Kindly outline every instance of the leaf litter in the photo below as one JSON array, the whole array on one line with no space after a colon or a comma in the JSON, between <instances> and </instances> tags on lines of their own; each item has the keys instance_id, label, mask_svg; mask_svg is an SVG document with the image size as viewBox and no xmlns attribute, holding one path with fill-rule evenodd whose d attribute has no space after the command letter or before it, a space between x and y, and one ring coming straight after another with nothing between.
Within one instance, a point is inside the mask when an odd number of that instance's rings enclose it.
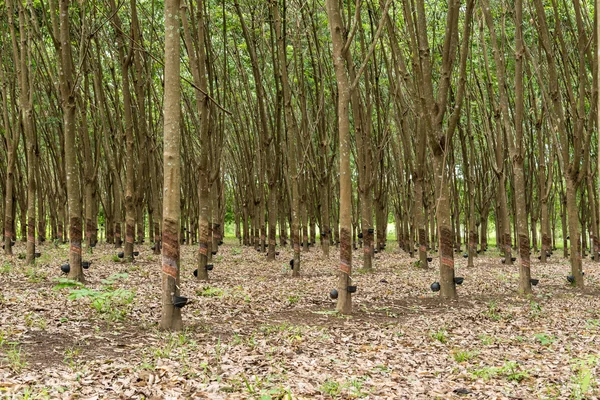
<instances>
[{"instance_id":1,"label":"leaf litter","mask_svg":"<svg viewBox=\"0 0 600 400\"><path fill-rule=\"evenodd\" d=\"M181 293L193 301L183 309L184 331L175 334L158 330L160 314L160 256L153 255L148 246L139 246L140 256L132 263L114 262L114 246L101 244L83 258L92 261L84 287L67 282L58 267L67 258L68 246L40 245L43 257L36 267L27 267L16 257L0 256L0 398L98 398L168 399L189 398L326 399L333 398L480 399L597 398L600 394L597 381L600 356L600 301L598 295L599 274L593 261L584 259L586 290L575 289L568 284L569 262L556 256L547 264L533 263L532 274L541 281L530 297L517 295L518 266L504 266L495 252L476 258L474 268L466 268L466 260L457 259L456 275L466 279L458 289L459 301L444 303L428 288L438 277L436 257L428 269L417 268L415 259L392 249L376 255L373 272L363 271L360 256L355 253L353 281L358 287L351 316L338 315L328 293L336 286L335 268L339 254L333 246L327 259L317 247L302 253L301 278L292 278L289 270L290 248L282 248L274 263L256 251L228 240L218 251L209 283L194 280L196 247L182 247ZM18 242L14 253L24 252L24 244Z\"/></svg>"}]
</instances>

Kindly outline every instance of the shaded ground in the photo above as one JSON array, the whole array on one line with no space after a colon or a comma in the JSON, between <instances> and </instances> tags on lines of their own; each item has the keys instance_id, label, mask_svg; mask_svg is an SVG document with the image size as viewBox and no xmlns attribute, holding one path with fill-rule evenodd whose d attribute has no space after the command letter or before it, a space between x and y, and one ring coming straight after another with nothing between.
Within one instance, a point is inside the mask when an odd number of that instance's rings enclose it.
<instances>
[{"instance_id":1,"label":"shaded ground","mask_svg":"<svg viewBox=\"0 0 600 400\"><path fill-rule=\"evenodd\" d=\"M209 284L194 281L194 247L183 247L182 293L193 301L183 309L185 332L173 334L156 330L160 312L160 287L159 260L147 246L139 246L140 256L133 264L115 261L116 249L101 244L83 259L94 262L86 274L86 288L60 287L60 264L66 261L68 247L43 246L37 268L25 267L22 260L0 256L0 398L295 398L472 398L477 399L596 398L600 393L597 387L597 365L600 359L600 311L598 267L584 259L586 290L580 291L567 285L568 263L556 254L549 265L533 264L533 276L541 280L531 298L517 297L517 267L503 266L497 254L478 258L475 269L467 269L465 259L457 259L457 275L466 277L457 302L443 303L428 288L437 278L437 259L428 270L417 269L409 257L391 250L377 256L374 273L364 273L357 268L353 278L358 287L352 317L337 316L328 294L335 285L336 252L326 260L316 248L302 254L302 277L294 280L289 273L290 249L282 249L275 263L268 263L263 254L231 243L220 249ZM24 252L24 244L18 243L14 254Z\"/></svg>"}]
</instances>

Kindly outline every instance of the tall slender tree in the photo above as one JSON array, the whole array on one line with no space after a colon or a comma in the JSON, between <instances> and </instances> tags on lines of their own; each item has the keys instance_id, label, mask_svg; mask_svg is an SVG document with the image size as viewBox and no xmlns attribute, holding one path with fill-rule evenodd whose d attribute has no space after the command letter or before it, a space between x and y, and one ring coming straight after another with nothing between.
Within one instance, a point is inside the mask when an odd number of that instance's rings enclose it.
<instances>
[{"instance_id":1,"label":"tall slender tree","mask_svg":"<svg viewBox=\"0 0 600 400\"><path fill-rule=\"evenodd\" d=\"M180 330L182 326L181 309L174 306L174 297L179 295L180 255L180 244L178 238L181 215L180 194L181 181L180 174L180 148L181 138L180 127L181 115L180 98L181 94L180 81L180 24L179 20L180 10L180 0L166 0L164 9L165 21L164 105L164 164L162 240L162 310L160 328L167 330Z\"/></svg>"}]
</instances>

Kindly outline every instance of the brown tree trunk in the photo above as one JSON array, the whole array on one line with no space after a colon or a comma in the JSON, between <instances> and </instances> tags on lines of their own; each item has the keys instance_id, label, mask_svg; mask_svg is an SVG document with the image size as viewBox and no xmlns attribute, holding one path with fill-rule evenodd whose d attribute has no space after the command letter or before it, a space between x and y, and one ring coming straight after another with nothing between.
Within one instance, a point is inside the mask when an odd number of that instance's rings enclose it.
<instances>
[{"instance_id":1,"label":"brown tree trunk","mask_svg":"<svg viewBox=\"0 0 600 400\"><path fill-rule=\"evenodd\" d=\"M71 41L69 16L70 0L59 0L60 13L57 13L55 0L50 1L52 25L55 37L60 39L54 44L59 54L60 63L59 84L63 115L66 185L68 204L70 251L69 256L70 271L68 275L69 279L85 281L81 265L82 245L82 207L80 194L79 173L77 164L76 143L76 109L73 78L74 70L71 48ZM56 19L59 14L60 19Z\"/></svg>"},{"instance_id":2,"label":"brown tree trunk","mask_svg":"<svg viewBox=\"0 0 600 400\"><path fill-rule=\"evenodd\" d=\"M346 71L343 55L345 44L343 33L345 32L338 3L336 0L326 0L326 8L328 16L329 26L333 44L333 61L338 91L338 126L340 157L340 165L339 169L340 179L340 225L341 230L340 247L340 262L338 274L338 297L336 310L344 315L352 311L351 295L347 289L351 284L352 260L352 245L351 241L352 223L351 215L352 187L350 164L350 120L349 116L350 90L350 85Z\"/></svg>"},{"instance_id":3,"label":"brown tree trunk","mask_svg":"<svg viewBox=\"0 0 600 400\"><path fill-rule=\"evenodd\" d=\"M165 330L178 330L182 329L181 309L174 306L175 297L179 295L180 249L178 238L181 211L180 210L180 122L181 118L180 99L180 36L172 32L179 32L179 0L166 0L164 9L165 21L164 118L164 165L162 242L163 246L162 257L162 309L160 327Z\"/></svg>"},{"instance_id":4,"label":"brown tree trunk","mask_svg":"<svg viewBox=\"0 0 600 400\"><path fill-rule=\"evenodd\" d=\"M287 129L287 151L289 170L289 182L291 185L291 236L294 255L294 262L292 276L300 276L300 209L299 174L297 160L298 145L297 143L299 139L297 122L293 110L291 89L287 69L286 54L282 20L281 19L277 2L272 2L272 10L277 41L277 47L279 75L282 85L284 112Z\"/></svg>"}]
</instances>

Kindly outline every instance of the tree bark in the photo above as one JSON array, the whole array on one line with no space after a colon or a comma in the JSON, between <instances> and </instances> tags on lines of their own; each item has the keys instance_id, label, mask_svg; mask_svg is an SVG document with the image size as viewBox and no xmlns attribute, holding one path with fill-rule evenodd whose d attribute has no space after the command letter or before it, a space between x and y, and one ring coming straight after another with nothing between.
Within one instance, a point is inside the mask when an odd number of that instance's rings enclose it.
<instances>
[{"instance_id":1,"label":"tree bark","mask_svg":"<svg viewBox=\"0 0 600 400\"><path fill-rule=\"evenodd\" d=\"M180 63L179 0L166 0L164 9L165 21L165 62L164 75L165 79L164 92L164 174L163 193L162 276L162 309L160 327L165 330L182 330L181 309L174 306L174 298L179 295L180 247L178 238L180 219L180 144L181 140L180 131L181 110L180 105Z\"/></svg>"}]
</instances>

